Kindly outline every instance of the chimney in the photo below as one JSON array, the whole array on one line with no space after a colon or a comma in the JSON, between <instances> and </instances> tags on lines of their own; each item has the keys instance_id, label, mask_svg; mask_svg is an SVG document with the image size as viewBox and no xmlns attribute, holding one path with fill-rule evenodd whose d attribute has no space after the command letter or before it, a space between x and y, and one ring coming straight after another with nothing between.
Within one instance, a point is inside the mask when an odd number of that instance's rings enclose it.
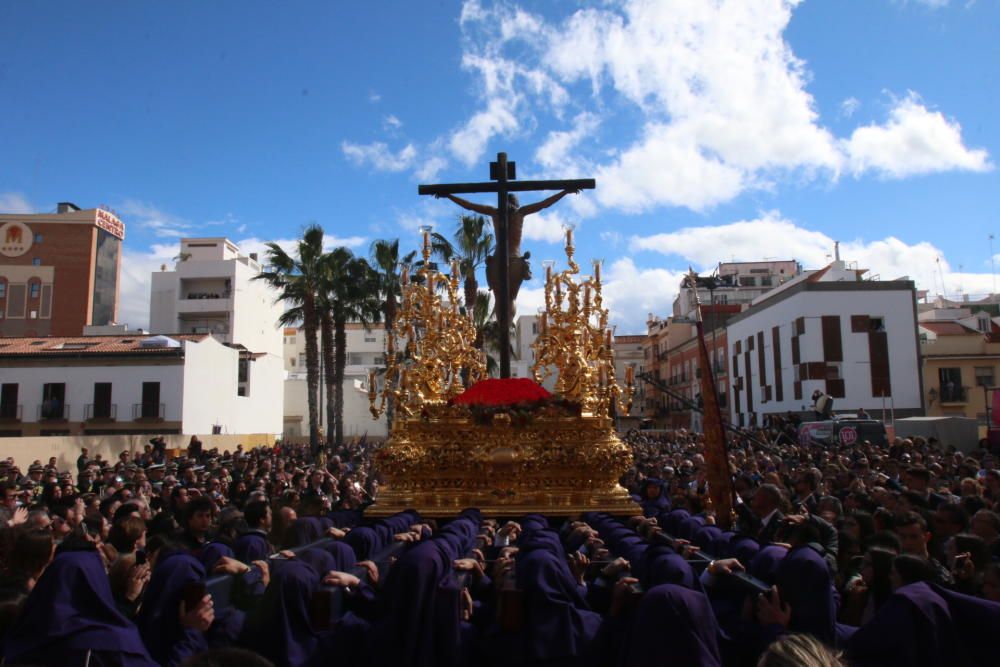
<instances>
[{"instance_id":1,"label":"chimney","mask_svg":"<svg viewBox=\"0 0 1000 667\"><path fill-rule=\"evenodd\" d=\"M839 243L839 241L835 241L835 261L839 262L840 260Z\"/></svg>"},{"instance_id":2,"label":"chimney","mask_svg":"<svg viewBox=\"0 0 1000 667\"><path fill-rule=\"evenodd\" d=\"M61 214L70 212L79 211L80 209L78 206L70 202L59 202L57 205L57 213Z\"/></svg>"}]
</instances>

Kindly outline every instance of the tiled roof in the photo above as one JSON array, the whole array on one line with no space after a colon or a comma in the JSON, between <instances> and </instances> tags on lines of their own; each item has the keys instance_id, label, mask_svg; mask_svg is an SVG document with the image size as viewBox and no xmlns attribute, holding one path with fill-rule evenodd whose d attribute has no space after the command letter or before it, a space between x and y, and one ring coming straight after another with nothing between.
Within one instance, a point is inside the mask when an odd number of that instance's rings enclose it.
<instances>
[{"instance_id":1,"label":"tiled roof","mask_svg":"<svg viewBox=\"0 0 1000 667\"><path fill-rule=\"evenodd\" d=\"M618 335L614 337L614 342L617 343L627 344L632 343L641 343L646 340L647 336L643 335Z\"/></svg>"},{"instance_id":2,"label":"tiled roof","mask_svg":"<svg viewBox=\"0 0 1000 667\"><path fill-rule=\"evenodd\" d=\"M145 355L182 354L183 347L156 346L142 345L142 341L155 337L148 334L110 335L67 337L0 337L0 357L87 355ZM165 337L181 342L204 340L209 334L172 334Z\"/></svg>"},{"instance_id":3,"label":"tiled roof","mask_svg":"<svg viewBox=\"0 0 1000 667\"><path fill-rule=\"evenodd\" d=\"M956 335L967 335L979 333L957 322L936 322L926 321L924 322L919 322L919 326L939 336Z\"/></svg>"}]
</instances>

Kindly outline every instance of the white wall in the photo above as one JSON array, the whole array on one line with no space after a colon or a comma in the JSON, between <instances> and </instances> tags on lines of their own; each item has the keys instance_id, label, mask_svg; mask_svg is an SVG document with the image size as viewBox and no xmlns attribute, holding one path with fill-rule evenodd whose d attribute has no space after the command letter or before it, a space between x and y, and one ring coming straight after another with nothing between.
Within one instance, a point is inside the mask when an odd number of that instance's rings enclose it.
<instances>
[{"instance_id":1,"label":"white wall","mask_svg":"<svg viewBox=\"0 0 1000 667\"><path fill-rule=\"evenodd\" d=\"M233 304L231 341L240 344L255 352L262 352L278 356L282 356L283 330L278 324L278 318L282 315L284 308L282 302L275 303L277 292L262 281L251 280L258 273L239 261L233 260Z\"/></svg>"},{"instance_id":2,"label":"white wall","mask_svg":"<svg viewBox=\"0 0 1000 667\"><path fill-rule=\"evenodd\" d=\"M355 389L355 380L367 380L363 375L345 376L344 385L344 436L361 436L366 432L371 436L384 436L387 432L385 414L377 420L373 420L369 408L367 393ZM291 417L301 417L296 421L286 420L284 434L292 436L308 435L309 426L307 398L307 383L304 377L284 380L284 415ZM325 392L323 402L319 405L321 429L327 431L325 399Z\"/></svg>"},{"instance_id":3,"label":"white wall","mask_svg":"<svg viewBox=\"0 0 1000 667\"><path fill-rule=\"evenodd\" d=\"M181 389L183 369L179 359L158 363L150 361L141 365L75 366L61 365L59 361L53 359L49 365L17 367L5 365L2 370L2 382L18 384L18 404L22 405L22 422L38 422L38 406L42 404L43 385L47 383L66 383L65 405L69 405L68 421L80 422L84 420L85 405L94 403L94 383L99 382L112 382L112 403L117 405L118 421L131 421L133 404L142 402L142 382L160 382L160 402L165 404L164 421L181 421L182 393Z\"/></svg>"},{"instance_id":4,"label":"white wall","mask_svg":"<svg viewBox=\"0 0 1000 667\"><path fill-rule=\"evenodd\" d=\"M747 315L728 325L729 359L733 356L736 341L743 341L743 352L746 353L746 338L764 331L766 373L769 384L774 385L772 327L779 326L784 400L763 402L759 383L758 350L750 351L750 373L744 366L744 354L739 355L738 370L745 383L740 399L740 411L747 420L746 387L753 393L753 413L764 414L809 409L812 404L811 395L815 389L824 390L825 382L821 380L803 380L801 400L794 399L794 371L792 361L791 340L795 318L805 317L806 334L800 337L800 363L823 361L821 315L839 315L843 350L842 377L845 381L845 398L835 399L834 411L850 411L863 406L869 413L882 410L882 397L872 395L868 334L851 332L851 315L883 316L887 335L892 399L896 410L920 410L922 406L913 295L911 290L846 290L840 291L823 291L805 290L780 300L767 300L747 311ZM731 397L736 392L731 384ZM730 373L731 383L736 375Z\"/></svg>"}]
</instances>

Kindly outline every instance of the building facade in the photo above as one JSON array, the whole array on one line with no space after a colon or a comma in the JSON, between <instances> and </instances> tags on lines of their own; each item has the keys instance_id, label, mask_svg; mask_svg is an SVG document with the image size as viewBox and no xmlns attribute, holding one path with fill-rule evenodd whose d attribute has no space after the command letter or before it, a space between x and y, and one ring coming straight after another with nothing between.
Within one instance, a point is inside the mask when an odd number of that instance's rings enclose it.
<instances>
[{"instance_id":1,"label":"building facade","mask_svg":"<svg viewBox=\"0 0 1000 667\"><path fill-rule=\"evenodd\" d=\"M0 336L80 336L86 326L105 326L116 322L118 310L121 247L125 232L124 225L114 213L104 209L82 209L70 203L59 203L56 213L36 214L0 214Z\"/></svg>"},{"instance_id":2,"label":"building facade","mask_svg":"<svg viewBox=\"0 0 1000 667\"><path fill-rule=\"evenodd\" d=\"M361 436L366 433L371 436L384 436L387 432L385 415L374 421L370 413L367 392L368 369L385 367L385 328L379 323L367 329L358 323L347 323L346 328L346 346L347 354L343 385L344 397L344 433L349 437ZM293 438L308 437L309 429L307 373L304 332L300 328L288 327L283 332L283 352L285 375L283 432L286 437ZM318 396L320 429L325 433L329 430L326 413L325 401L326 391L324 369L320 367L321 384Z\"/></svg>"},{"instance_id":3,"label":"building facade","mask_svg":"<svg viewBox=\"0 0 1000 667\"><path fill-rule=\"evenodd\" d=\"M992 399L990 393L997 385L997 371L1000 366L1000 325L993 315L996 304L985 304L981 306L937 308L919 314L919 327L922 358L924 397L928 416L957 416L977 419L981 426L986 426Z\"/></svg>"},{"instance_id":4,"label":"building facade","mask_svg":"<svg viewBox=\"0 0 1000 667\"><path fill-rule=\"evenodd\" d=\"M0 434L5 436L171 434L277 434L282 429L281 401L275 401L271 377L281 377L280 359L273 355L256 354L221 343L206 333L168 336L131 335L107 336L0 338Z\"/></svg>"},{"instance_id":5,"label":"building facade","mask_svg":"<svg viewBox=\"0 0 1000 667\"><path fill-rule=\"evenodd\" d=\"M919 415L923 413L915 292L912 280L875 281L861 279L862 270L850 269L839 260L820 270L804 274L757 298L748 309L730 319L727 326L731 410L739 426L761 425L766 415L811 410L814 392L821 392L834 398L834 411L853 411L860 407L877 416L885 405L901 417Z\"/></svg>"},{"instance_id":6,"label":"building facade","mask_svg":"<svg viewBox=\"0 0 1000 667\"><path fill-rule=\"evenodd\" d=\"M254 352L283 356L282 333L277 321L283 312L283 305L276 301L277 293L263 281L253 279L261 273L262 267L254 254L243 254L237 246L226 238L185 238L180 241L180 251L175 268L168 271L166 265L152 275L150 309L150 329L155 333L172 334L209 333L221 341L241 345Z\"/></svg>"}]
</instances>

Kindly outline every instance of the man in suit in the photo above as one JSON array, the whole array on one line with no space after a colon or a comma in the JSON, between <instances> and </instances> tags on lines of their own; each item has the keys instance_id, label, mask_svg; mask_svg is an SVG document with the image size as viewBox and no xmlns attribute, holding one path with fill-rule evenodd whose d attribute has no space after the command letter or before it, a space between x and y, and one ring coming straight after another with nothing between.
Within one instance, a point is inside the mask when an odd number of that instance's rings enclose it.
<instances>
[{"instance_id":1,"label":"man in suit","mask_svg":"<svg viewBox=\"0 0 1000 667\"><path fill-rule=\"evenodd\" d=\"M746 505L739 505L743 532L754 537L762 544L773 542L776 534L785 516L780 510L782 503L782 495L777 486L770 484L765 484L758 488L750 500L748 510Z\"/></svg>"}]
</instances>

